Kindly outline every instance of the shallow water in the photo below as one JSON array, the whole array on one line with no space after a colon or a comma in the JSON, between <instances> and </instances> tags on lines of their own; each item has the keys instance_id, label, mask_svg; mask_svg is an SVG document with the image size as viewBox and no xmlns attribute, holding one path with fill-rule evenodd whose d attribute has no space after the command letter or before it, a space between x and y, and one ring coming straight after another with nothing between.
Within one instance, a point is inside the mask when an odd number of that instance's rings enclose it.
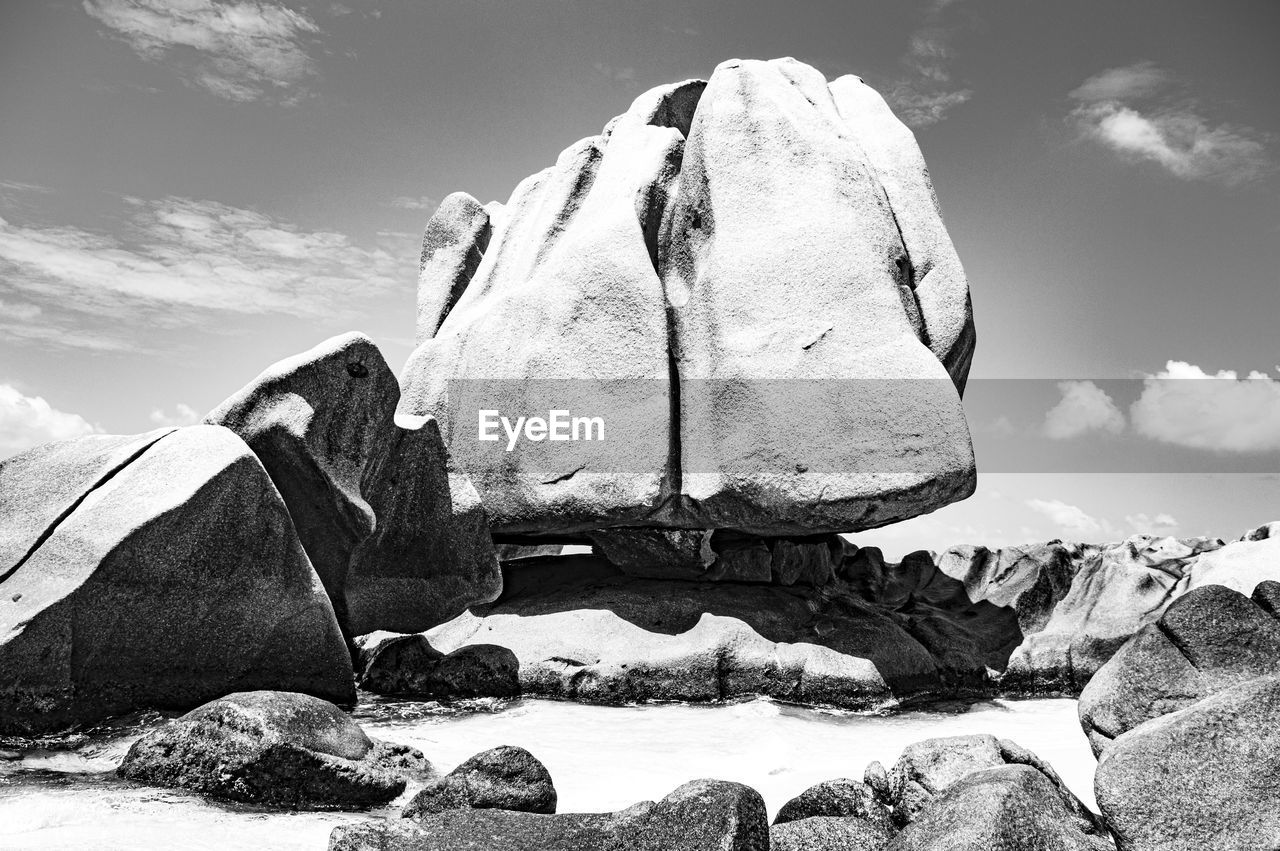
<instances>
[{"instance_id":1,"label":"shallow water","mask_svg":"<svg viewBox=\"0 0 1280 851\"><path fill-rule=\"evenodd\" d=\"M876 758L889 768L906 744L928 737L986 732L1018 742L1050 762L1076 794L1092 806L1093 758L1076 719L1076 701L1065 699L977 702L881 715L809 710L758 700L723 706L679 705L604 707L547 701L479 702L452 709L429 703L369 699L355 714L371 736L418 746L443 773L478 751L503 744L523 745L547 765L556 783L561 811L605 811L664 796L685 781L701 777L740 781L760 790L772 816L783 803L813 783L842 776L860 778L867 762ZM324 849L333 826L397 812L416 789L384 809L360 813L315 812L281 813L132 784L116 778L113 772L134 740L163 718L148 713L94 731L74 749L24 751L21 759L0 761L0 849L220 849Z\"/></svg>"}]
</instances>

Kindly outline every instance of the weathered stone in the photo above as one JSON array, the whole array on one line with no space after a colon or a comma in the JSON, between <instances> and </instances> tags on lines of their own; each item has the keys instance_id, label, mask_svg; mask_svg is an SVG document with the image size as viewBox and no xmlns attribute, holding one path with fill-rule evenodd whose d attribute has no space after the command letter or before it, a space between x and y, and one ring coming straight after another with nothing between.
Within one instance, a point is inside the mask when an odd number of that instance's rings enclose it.
<instances>
[{"instance_id":1,"label":"weathered stone","mask_svg":"<svg viewBox=\"0 0 1280 851\"><path fill-rule=\"evenodd\" d=\"M770 829L770 851L882 851L893 838L893 831L854 817L836 817L816 816L783 823L775 823Z\"/></svg>"},{"instance_id":2,"label":"weathered stone","mask_svg":"<svg viewBox=\"0 0 1280 851\"><path fill-rule=\"evenodd\" d=\"M406 818L420 819L424 816L461 808L514 810L524 812L550 814L556 812L557 794L550 775L544 765L522 747L502 746L474 755L444 777L424 787L409 803L402 814Z\"/></svg>"},{"instance_id":3,"label":"weathered stone","mask_svg":"<svg viewBox=\"0 0 1280 851\"><path fill-rule=\"evenodd\" d=\"M589 536L595 549L613 565L626 574L639 577L663 579L706 579L717 558L711 546L712 531L677 530L623 527L591 532Z\"/></svg>"},{"instance_id":4,"label":"weathered stone","mask_svg":"<svg viewBox=\"0 0 1280 851\"><path fill-rule=\"evenodd\" d=\"M288 508L299 537L330 598L344 632L350 636L344 584L352 551L376 526L375 514L362 493L362 483L371 467L386 453L398 392L396 379L373 342L361 334L351 333L329 339L310 350L274 364L205 417L205 422L226 427L238 434L259 457Z\"/></svg>"},{"instance_id":5,"label":"weathered stone","mask_svg":"<svg viewBox=\"0 0 1280 851\"><path fill-rule=\"evenodd\" d=\"M15 733L41 733L143 707L189 708L234 690L276 688L304 692L339 702L355 701L350 662L331 604L296 535L287 509L259 460L235 434L218 426L198 426L129 439L92 437L45 446L0 464L0 540L5 560L0 569L0 729Z\"/></svg>"},{"instance_id":6,"label":"weathered stone","mask_svg":"<svg viewBox=\"0 0 1280 851\"><path fill-rule=\"evenodd\" d=\"M1005 547L993 551L981 546L970 545L953 547L943 552L934 560L939 570L963 583L971 601L988 600L996 605L1012 607L1018 614L1019 626L1025 636L1044 630L1057 604L1067 595L1079 567L1097 548L1093 546L1052 541L1047 543Z\"/></svg>"},{"instance_id":7,"label":"weathered stone","mask_svg":"<svg viewBox=\"0 0 1280 851\"><path fill-rule=\"evenodd\" d=\"M936 798L962 779L978 771L1010 765L1025 765L1041 773L1055 791L1064 809L1080 822L1091 825L1091 831L1101 834L1104 830L1102 823L1066 786L1050 765L1028 750L1008 740L1000 740L992 735L973 735L928 739L908 746L890 772L889 782L891 803L895 819L902 825L911 823L930 807Z\"/></svg>"},{"instance_id":8,"label":"weathered stone","mask_svg":"<svg viewBox=\"0 0 1280 851\"><path fill-rule=\"evenodd\" d=\"M769 849L769 830L763 799L749 787L723 781L699 780L685 784L657 803L642 803L616 813L551 815L488 809L454 809L412 820L380 820L336 828L330 836L330 851L542 851L762 851Z\"/></svg>"},{"instance_id":9,"label":"weathered stone","mask_svg":"<svg viewBox=\"0 0 1280 851\"><path fill-rule=\"evenodd\" d=\"M379 694L410 696L436 700L481 697L513 697L520 693L518 660L510 650L490 644L467 645L445 655L434 649L423 634L412 634L379 640L362 651L360 688Z\"/></svg>"},{"instance_id":10,"label":"weathered stone","mask_svg":"<svg viewBox=\"0 0 1280 851\"><path fill-rule=\"evenodd\" d=\"M1083 690L1079 704L1081 722L1096 754L1108 747L1111 740L1148 721L1183 708L1213 694L1249 680L1280 670L1280 623L1271 605L1280 595L1280 582L1265 581L1256 587L1253 600L1220 584L1198 587L1173 602L1156 623L1144 627L1105 664Z\"/></svg>"},{"instance_id":11,"label":"weathered stone","mask_svg":"<svg viewBox=\"0 0 1280 851\"><path fill-rule=\"evenodd\" d=\"M1270 674L1221 690L1183 708L1137 726L1112 741L1102 753L1095 777L1095 794L1121 851L1201 851L1205 849L1259 849L1275 847L1280 829L1280 683L1274 662Z\"/></svg>"},{"instance_id":12,"label":"weathered stone","mask_svg":"<svg viewBox=\"0 0 1280 851\"><path fill-rule=\"evenodd\" d=\"M1042 772L1026 765L1005 765L971 772L958 779L939 795L887 846L890 851L1046 851L1109 851L1112 846L1103 827L1072 812L1055 786Z\"/></svg>"},{"instance_id":13,"label":"weathered stone","mask_svg":"<svg viewBox=\"0 0 1280 851\"><path fill-rule=\"evenodd\" d=\"M850 817L865 822L869 829L877 829L887 837L893 833L893 823L889 812L877 799L874 791L863 783L850 779L836 779L814 785L782 806L775 819L775 825L815 817Z\"/></svg>"},{"instance_id":14,"label":"weathered stone","mask_svg":"<svg viewBox=\"0 0 1280 851\"><path fill-rule=\"evenodd\" d=\"M479 208L472 199L455 195L427 228L433 261L424 264L422 340L405 369L403 413L437 417L449 449L475 481L499 534L586 532L614 526L738 530L776 538L871 528L923 513L969 495L974 485L972 450L957 391L965 382L974 339L967 284L943 227L917 145L880 99L853 77L829 85L809 66L786 60L722 62L707 83L692 81L650 90L598 135L566 149L555 166L520 183L505 207ZM474 438L481 408L514 415L558 409L601 416L611 431L606 442L527 442L515 448ZM787 555L779 575L790 576L796 561ZM470 267L487 232L482 260Z\"/></svg>"},{"instance_id":15,"label":"weathered stone","mask_svg":"<svg viewBox=\"0 0 1280 851\"><path fill-rule=\"evenodd\" d=\"M358 635L378 630L417 632L446 621L474 604L490 602L502 592L501 571L480 497L466 476L454 468L433 420L420 420L391 427L391 443L365 488L378 519L377 529L357 547L352 556L346 583L346 596L353 632Z\"/></svg>"},{"instance_id":16,"label":"weathered stone","mask_svg":"<svg viewBox=\"0 0 1280 851\"><path fill-rule=\"evenodd\" d=\"M118 771L121 777L153 785L184 788L233 800L287 807L316 806L366 806L391 800L404 790L407 776L423 776L431 766L416 749L372 741L352 719L332 704L304 694L258 691L232 694L198 708L144 735L132 745Z\"/></svg>"}]
</instances>

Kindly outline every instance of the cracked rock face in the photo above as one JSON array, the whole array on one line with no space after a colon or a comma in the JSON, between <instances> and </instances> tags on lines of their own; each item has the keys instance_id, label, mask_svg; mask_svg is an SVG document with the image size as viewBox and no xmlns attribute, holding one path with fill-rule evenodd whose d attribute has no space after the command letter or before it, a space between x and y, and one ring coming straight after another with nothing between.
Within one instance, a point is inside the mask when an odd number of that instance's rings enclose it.
<instances>
[{"instance_id":1,"label":"cracked rock face","mask_svg":"<svg viewBox=\"0 0 1280 851\"><path fill-rule=\"evenodd\" d=\"M420 282L418 346L404 370L401 414L435 416L451 453L477 484L497 533L576 532L619 526L696 529L731 528L760 535L789 536L871 528L926 513L973 492L973 456L960 399L975 342L967 283L940 216L919 148L879 95L851 75L829 83L813 67L786 60L725 62L709 79L654 88L597 135L567 148L554 166L521 182L506 205L482 205L461 193L446 200L426 231ZM605 420L605 441L526 440L517 446L477 440L482 408L514 418L562 409Z\"/></svg>"},{"instance_id":2,"label":"cracked rock face","mask_svg":"<svg viewBox=\"0 0 1280 851\"><path fill-rule=\"evenodd\" d=\"M234 433L218 426L198 426L131 437L93 436L40 447L0 463L0 732L26 734L48 732L142 707L190 707L231 691L258 688L290 689L341 702L354 701L348 654L331 605L296 535L284 503L258 459Z\"/></svg>"}]
</instances>

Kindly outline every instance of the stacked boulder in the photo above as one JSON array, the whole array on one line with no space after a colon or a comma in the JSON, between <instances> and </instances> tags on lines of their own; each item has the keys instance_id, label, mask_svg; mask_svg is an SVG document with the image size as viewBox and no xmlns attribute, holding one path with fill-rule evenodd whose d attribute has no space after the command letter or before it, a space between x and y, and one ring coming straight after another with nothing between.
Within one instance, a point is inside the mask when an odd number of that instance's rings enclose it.
<instances>
[{"instance_id":1,"label":"stacked boulder","mask_svg":"<svg viewBox=\"0 0 1280 851\"><path fill-rule=\"evenodd\" d=\"M651 89L602 131L566 149L555 165L521 182L506 205L481 205L467 195L449 196L427 228L420 281L418 346L402 373L401 414L435 417L451 453L475 481L500 535L557 535L614 529L733 530L763 537L811 536L875 527L931 511L973 492L973 454L960 400L975 342L967 283L940 216L919 147L878 94L851 75L832 82L799 61L725 61L709 78ZM478 423L484 410L514 415L560 410L603 420L604 441L480 441Z\"/></svg>"}]
</instances>

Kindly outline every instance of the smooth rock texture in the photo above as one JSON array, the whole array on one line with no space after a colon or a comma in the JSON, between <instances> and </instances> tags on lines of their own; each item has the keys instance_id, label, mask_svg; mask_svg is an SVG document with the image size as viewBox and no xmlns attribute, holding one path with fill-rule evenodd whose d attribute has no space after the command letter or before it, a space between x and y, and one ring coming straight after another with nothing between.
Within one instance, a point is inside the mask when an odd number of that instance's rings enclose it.
<instances>
[{"instance_id":1,"label":"smooth rock texture","mask_svg":"<svg viewBox=\"0 0 1280 851\"><path fill-rule=\"evenodd\" d=\"M1260 676L1280 672L1280 620L1276 620L1280 602L1280 582L1268 581L1256 585L1252 599L1222 585L1200 586L1174 601L1156 623L1143 628L1103 666L1081 693L1079 707L1081 721L1096 754L1106 749L1112 740L1150 720L1181 709L1214 694Z\"/></svg>"},{"instance_id":2,"label":"smooth rock texture","mask_svg":"<svg viewBox=\"0 0 1280 851\"><path fill-rule=\"evenodd\" d=\"M1054 785L1042 772L1025 765L1005 765L968 773L952 784L929 804L887 847L891 851L1107 851L1113 847L1103 828L1079 817L1071 811Z\"/></svg>"},{"instance_id":3,"label":"smooth rock texture","mask_svg":"<svg viewBox=\"0 0 1280 851\"><path fill-rule=\"evenodd\" d=\"M347 333L274 365L208 415L207 422L226 426L240 435L259 456L283 497L303 543L333 603L341 627L348 638L381 629L420 630L449 619L473 603L491 601L500 591L500 576L480 498L465 476L453 469L435 423L421 418L398 425L394 415L400 396L398 382L375 345L364 334Z\"/></svg>"},{"instance_id":4,"label":"smooth rock texture","mask_svg":"<svg viewBox=\"0 0 1280 851\"><path fill-rule=\"evenodd\" d=\"M908 746L890 771L888 779L889 800L895 820L902 825L911 824L933 805L934 800L960 781L975 772L1012 765L1026 766L1042 775L1059 800L1059 804L1074 820L1090 826L1090 832L1105 833L1102 822L1068 789L1051 766L1033 753L1011 741L998 739L990 735L969 735L924 740Z\"/></svg>"},{"instance_id":5,"label":"smooth rock texture","mask_svg":"<svg viewBox=\"0 0 1280 851\"><path fill-rule=\"evenodd\" d=\"M1274 849L1280 834L1280 678L1273 663L1270 674L1224 689L1177 711L1142 724L1119 736L1103 750L1095 778L1095 794L1121 851L1200 851L1204 849Z\"/></svg>"},{"instance_id":6,"label":"smooth rock texture","mask_svg":"<svg viewBox=\"0 0 1280 851\"><path fill-rule=\"evenodd\" d=\"M137 740L131 747L117 772L121 777L153 785L178 787L232 800L286 807L319 806L366 806L392 800L405 789L407 775L425 775L431 767L418 750L373 741L348 716L331 703L310 696L288 692L260 691L231 694L198 708Z\"/></svg>"},{"instance_id":7,"label":"smooth rock texture","mask_svg":"<svg viewBox=\"0 0 1280 851\"><path fill-rule=\"evenodd\" d=\"M764 803L757 792L740 784L711 780L698 780L685 784L657 803L642 803L616 813L548 815L487 809L450 810L416 820L380 820L336 828L330 837L329 851L514 851L606 851L769 851L769 830Z\"/></svg>"},{"instance_id":8,"label":"smooth rock texture","mask_svg":"<svg viewBox=\"0 0 1280 851\"><path fill-rule=\"evenodd\" d=\"M502 746L475 755L465 761L444 777L431 783L414 796L401 815L406 818L419 819L424 816L459 808L512 810L533 813L550 814L556 812L557 796L551 776L544 765L525 749L512 746Z\"/></svg>"},{"instance_id":9,"label":"smooth rock texture","mask_svg":"<svg viewBox=\"0 0 1280 851\"><path fill-rule=\"evenodd\" d=\"M882 851L895 835L891 829L884 829L858 818L816 816L783 823L776 823L770 827L770 851Z\"/></svg>"},{"instance_id":10,"label":"smooth rock texture","mask_svg":"<svg viewBox=\"0 0 1280 851\"><path fill-rule=\"evenodd\" d=\"M329 600L300 543L281 497L255 454L233 432L217 426L199 426L129 438L87 438L47 445L0 464L0 508L4 562L0 571L0 725L5 733L43 733L142 707L188 709L229 692L266 688L304 692L342 703L355 702L349 656Z\"/></svg>"},{"instance_id":11,"label":"smooth rock texture","mask_svg":"<svg viewBox=\"0 0 1280 851\"><path fill-rule=\"evenodd\" d=\"M778 824L816 817L854 817L890 833L894 829L889 812L877 799L873 790L866 785L856 780L841 778L814 785L786 803L779 810L774 823Z\"/></svg>"},{"instance_id":12,"label":"smooth rock texture","mask_svg":"<svg viewBox=\"0 0 1280 851\"><path fill-rule=\"evenodd\" d=\"M723 62L709 79L662 86L642 95L601 133L565 149L555 166L521 182L506 205L481 208L470 196L452 195L427 227L420 290L420 343L402 373L402 414L435 416L450 451L477 485L499 534L585 532L617 526L708 530L726 528L780 538L879 527L969 496L974 486L972 449L959 401L975 340L967 284L944 227L913 135L857 77L828 83L817 71L792 59ZM480 409L523 415L558 409L604 418L610 432L604 442L528 442L507 453L505 442L476 440Z\"/></svg>"},{"instance_id":13,"label":"smooth rock texture","mask_svg":"<svg viewBox=\"0 0 1280 851\"><path fill-rule=\"evenodd\" d=\"M447 654L435 650L424 635L418 634L379 638L387 633L362 638L361 667L359 675L359 687L374 693L416 697L437 700L482 697L513 697L520 693L519 661L510 650L494 645L467 645Z\"/></svg>"},{"instance_id":14,"label":"smooth rock texture","mask_svg":"<svg viewBox=\"0 0 1280 851\"><path fill-rule=\"evenodd\" d=\"M341 627L350 636L345 595L346 577L352 551L376 526L375 514L361 490L368 470L385 454L392 435L390 424L399 396L396 380L376 346L364 335L352 333L329 339L310 350L273 364L246 386L207 415L205 422L226 427L238 434L259 457L285 501L302 543L333 604Z\"/></svg>"},{"instance_id":15,"label":"smooth rock texture","mask_svg":"<svg viewBox=\"0 0 1280 851\"><path fill-rule=\"evenodd\" d=\"M735 582L699 582L632 578L591 555L528 559L507 571L504 596L490 606L480 607L426 633L429 644L442 653L477 644L507 648L517 659L522 694L604 703L655 700L712 701L759 694L797 702L857 708L888 706L912 697L947 694L984 685L987 667L1002 664L1001 649L1017 645L1018 630L1013 612L984 603L970 606L959 583L934 570L916 592L875 601L844 582L817 587Z\"/></svg>"}]
</instances>

